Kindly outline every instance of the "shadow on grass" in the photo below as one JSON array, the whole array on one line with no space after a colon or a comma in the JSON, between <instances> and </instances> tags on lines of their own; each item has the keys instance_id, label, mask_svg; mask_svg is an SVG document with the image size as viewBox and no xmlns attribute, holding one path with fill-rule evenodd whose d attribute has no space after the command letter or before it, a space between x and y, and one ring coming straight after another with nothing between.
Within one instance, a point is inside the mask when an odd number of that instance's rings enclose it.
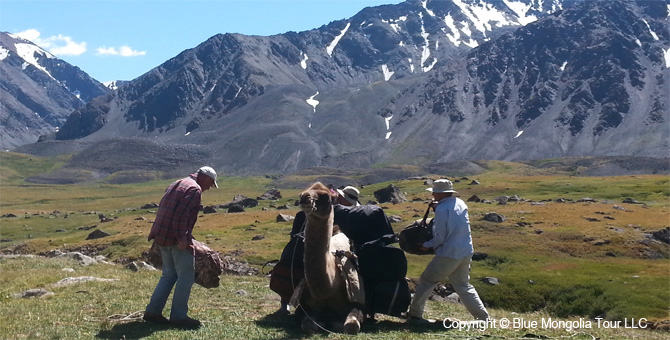
<instances>
[{"instance_id":1,"label":"shadow on grass","mask_svg":"<svg viewBox=\"0 0 670 340\"><path fill-rule=\"evenodd\" d=\"M114 325L110 330L100 330L96 336L99 339L140 339L151 335L156 332L172 329L169 324L164 325L142 321L136 321L132 322L119 324Z\"/></svg>"},{"instance_id":2,"label":"shadow on grass","mask_svg":"<svg viewBox=\"0 0 670 340\"><path fill-rule=\"evenodd\" d=\"M406 324L404 319L398 319L399 321L384 320L375 322L367 321L362 325L361 334L368 334L398 332L425 333L445 332L446 330L440 321L428 326L410 325ZM267 329L272 329L285 332L285 336L279 340L298 339L303 338L304 334L295 320L295 315L281 315L269 314L255 322L259 327Z\"/></svg>"},{"instance_id":3,"label":"shadow on grass","mask_svg":"<svg viewBox=\"0 0 670 340\"><path fill-rule=\"evenodd\" d=\"M282 340L295 339L299 339L303 337L303 334L300 328L296 323L294 314L286 315L269 314L260 319L255 320L255 324L259 327L266 329L272 329L277 331L281 331L285 332L284 337L278 339Z\"/></svg>"},{"instance_id":4,"label":"shadow on grass","mask_svg":"<svg viewBox=\"0 0 670 340\"><path fill-rule=\"evenodd\" d=\"M404 319L399 319L400 321L385 320L373 322L368 321L364 323L360 333L374 333L397 332L427 333L439 332L443 332L446 330L440 321L436 322L430 325L410 325L406 323Z\"/></svg>"}]
</instances>

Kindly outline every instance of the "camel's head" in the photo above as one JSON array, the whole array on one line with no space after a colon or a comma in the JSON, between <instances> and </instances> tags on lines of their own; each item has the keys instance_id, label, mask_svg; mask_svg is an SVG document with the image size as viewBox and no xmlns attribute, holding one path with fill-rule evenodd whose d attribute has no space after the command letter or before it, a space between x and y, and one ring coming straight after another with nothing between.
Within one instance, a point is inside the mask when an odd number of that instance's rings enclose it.
<instances>
[{"instance_id":1,"label":"camel's head","mask_svg":"<svg viewBox=\"0 0 670 340\"><path fill-rule=\"evenodd\" d=\"M300 194L300 208L307 214L313 214L326 215L330 213L332 209L332 202L335 196L328 187L319 182L316 182L309 188Z\"/></svg>"}]
</instances>

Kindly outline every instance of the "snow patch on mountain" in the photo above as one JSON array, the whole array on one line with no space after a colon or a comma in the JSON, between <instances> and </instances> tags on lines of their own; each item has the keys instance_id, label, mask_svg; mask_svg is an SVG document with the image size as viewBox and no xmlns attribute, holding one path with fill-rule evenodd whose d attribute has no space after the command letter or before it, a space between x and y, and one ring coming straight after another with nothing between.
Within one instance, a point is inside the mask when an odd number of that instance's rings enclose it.
<instances>
[{"instance_id":1,"label":"snow patch on mountain","mask_svg":"<svg viewBox=\"0 0 670 340\"><path fill-rule=\"evenodd\" d=\"M435 15L433 11L427 8L427 0L421 2L424 9L429 15L434 17Z\"/></svg>"},{"instance_id":2,"label":"snow patch on mountain","mask_svg":"<svg viewBox=\"0 0 670 340\"><path fill-rule=\"evenodd\" d=\"M316 107L319 103L319 101L314 99L319 93L319 91L317 91L314 95L307 99L306 101L309 105L313 107L313 112L316 112Z\"/></svg>"},{"instance_id":3,"label":"snow patch on mountain","mask_svg":"<svg viewBox=\"0 0 670 340\"><path fill-rule=\"evenodd\" d=\"M27 63L33 66L47 74L50 77L55 80L56 80L46 69L38 63L39 56L43 56L46 58L54 58L56 57L38 47L32 44L21 43L17 43L15 46L18 55Z\"/></svg>"},{"instance_id":4,"label":"snow patch on mountain","mask_svg":"<svg viewBox=\"0 0 670 340\"><path fill-rule=\"evenodd\" d=\"M301 56L303 56L303 58L300 63L302 68L305 69L307 68L307 63L306 63L309 58L308 57L305 53L301 51Z\"/></svg>"},{"instance_id":5,"label":"snow patch on mountain","mask_svg":"<svg viewBox=\"0 0 670 340\"><path fill-rule=\"evenodd\" d=\"M650 34L652 35L653 39L658 41L659 39L658 35L653 31L648 23L645 19L642 19L642 20L645 24L649 30Z\"/></svg>"},{"instance_id":6,"label":"snow patch on mountain","mask_svg":"<svg viewBox=\"0 0 670 340\"><path fill-rule=\"evenodd\" d=\"M531 8L533 4L526 4L522 2L503 0L504 3L513 11L517 14L518 18L518 22L522 25L526 25L537 20L537 17L532 15L527 15L527 13Z\"/></svg>"},{"instance_id":7,"label":"snow patch on mountain","mask_svg":"<svg viewBox=\"0 0 670 340\"><path fill-rule=\"evenodd\" d=\"M381 66L385 81L387 81L392 77L395 72L389 70L387 65L385 64Z\"/></svg>"},{"instance_id":8,"label":"snow patch on mountain","mask_svg":"<svg viewBox=\"0 0 670 340\"><path fill-rule=\"evenodd\" d=\"M5 49L4 47L0 46L0 61L4 60L5 59L9 56L9 50Z\"/></svg>"},{"instance_id":9,"label":"snow patch on mountain","mask_svg":"<svg viewBox=\"0 0 670 340\"><path fill-rule=\"evenodd\" d=\"M327 46L326 50L329 56L331 56L335 47L336 47L340 40L344 35L350 27L350 23L348 23L338 36L336 36L332 42Z\"/></svg>"},{"instance_id":10,"label":"snow patch on mountain","mask_svg":"<svg viewBox=\"0 0 670 340\"><path fill-rule=\"evenodd\" d=\"M666 68L670 68L670 48L666 49L668 50L664 50L664 56L665 60Z\"/></svg>"}]
</instances>

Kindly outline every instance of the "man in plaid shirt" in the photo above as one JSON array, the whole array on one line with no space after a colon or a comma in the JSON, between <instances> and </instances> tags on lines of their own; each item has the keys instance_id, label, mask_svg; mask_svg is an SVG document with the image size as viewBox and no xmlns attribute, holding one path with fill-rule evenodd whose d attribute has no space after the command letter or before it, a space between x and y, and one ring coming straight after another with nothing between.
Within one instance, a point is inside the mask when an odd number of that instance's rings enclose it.
<instances>
[{"instance_id":1,"label":"man in plaid shirt","mask_svg":"<svg viewBox=\"0 0 670 340\"><path fill-rule=\"evenodd\" d=\"M217 176L215 170L206 166L199 169L196 173L172 183L167 189L161 200L158 213L149 235L148 239L153 240L160 247L162 259L162 275L146 308L143 319L147 321L161 323L170 323L176 326L190 328L196 328L200 326L200 322L187 316L189 299L191 288L195 280L194 251L192 243L193 238L192 233L200 209L201 197L202 192L213 186L218 188L216 181ZM161 315L173 287L175 288L169 320Z\"/></svg>"}]
</instances>

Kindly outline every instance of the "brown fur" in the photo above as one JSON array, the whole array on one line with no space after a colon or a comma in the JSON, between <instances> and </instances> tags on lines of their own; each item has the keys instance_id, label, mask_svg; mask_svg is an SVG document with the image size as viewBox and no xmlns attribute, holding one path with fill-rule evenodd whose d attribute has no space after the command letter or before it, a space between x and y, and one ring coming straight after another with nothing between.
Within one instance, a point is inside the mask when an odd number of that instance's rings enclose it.
<instances>
[{"instance_id":1,"label":"brown fur","mask_svg":"<svg viewBox=\"0 0 670 340\"><path fill-rule=\"evenodd\" d=\"M307 333L312 333L319 329L314 322L330 330L354 334L358 333L363 317L362 313L358 307L348 299L344 280L335 262L335 257L329 252L331 239L333 232L333 211L332 202L335 196L323 183L317 182L300 194L300 207L306 214L304 265L306 286L299 303L307 316L301 322L302 329Z\"/></svg>"}]
</instances>

